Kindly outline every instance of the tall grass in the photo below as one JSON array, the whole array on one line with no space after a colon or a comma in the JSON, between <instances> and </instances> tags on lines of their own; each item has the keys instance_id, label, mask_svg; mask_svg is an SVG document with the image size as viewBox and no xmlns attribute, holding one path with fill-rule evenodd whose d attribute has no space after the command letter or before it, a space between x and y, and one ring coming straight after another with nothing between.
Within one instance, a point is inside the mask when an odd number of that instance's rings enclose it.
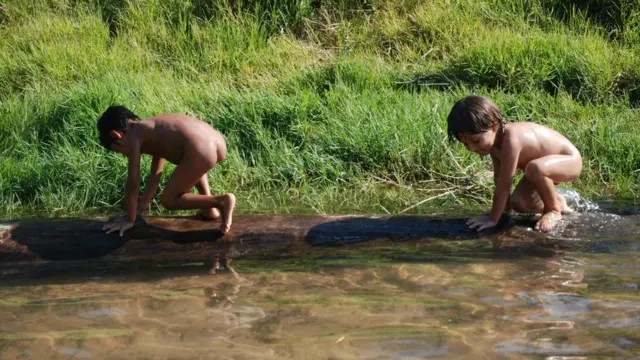
<instances>
[{"instance_id":1,"label":"tall grass","mask_svg":"<svg viewBox=\"0 0 640 360\"><path fill-rule=\"evenodd\" d=\"M209 173L214 192L236 191L241 212L399 212L425 198L450 193L410 212L457 211L464 206L487 206L492 185L484 173L490 167L488 162L445 140L446 113L457 99L474 92L492 97L511 121L535 121L555 128L574 141L586 160L582 177L571 185L591 197L636 197L638 192L640 135L636 107L640 100L637 26L640 6L628 1L561 2L554 0L417 1L413 0L288 0L282 1L204 0L5 0L0 8L0 214L1 218L109 213L119 206L126 174L126 159L105 151L97 142L96 120L108 105L119 103L132 108L140 117L173 111L196 115L224 133L229 145L229 158ZM143 159L143 175L148 173L149 159Z\"/></svg>"}]
</instances>

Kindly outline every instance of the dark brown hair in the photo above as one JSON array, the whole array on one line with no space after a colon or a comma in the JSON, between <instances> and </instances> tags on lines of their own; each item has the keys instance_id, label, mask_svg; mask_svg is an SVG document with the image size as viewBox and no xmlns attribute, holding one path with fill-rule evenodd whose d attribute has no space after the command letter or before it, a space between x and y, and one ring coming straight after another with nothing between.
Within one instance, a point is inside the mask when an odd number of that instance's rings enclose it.
<instances>
[{"instance_id":1,"label":"dark brown hair","mask_svg":"<svg viewBox=\"0 0 640 360\"><path fill-rule=\"evenodd\" d=\"M459 140L459 135L464 133L473 134L478 134L489 130L495 123L499 123L499 132L501 135L504 131L504 122L502 114L496 105L489 99L485 97L472 95L459 100L453 107L447 118L448 124L448 137L450 141Z\"/></svg>"},{"instance_id":2,"label":"dark brown hair","mask_svg":"<svg viewBox=\"0 0 640 360\"><path fill-rule=\"evenodd\" d=\"M107 150L111 150L111 145L116 141L111 135L111 130L117 130L126 133L127 123L130 119L136 121L141 119L138 116L128 109L122 106L116 105L114 106L110 106L101 116L98 121L99 138L101 143Z\"/></svg>"}]
</instances>

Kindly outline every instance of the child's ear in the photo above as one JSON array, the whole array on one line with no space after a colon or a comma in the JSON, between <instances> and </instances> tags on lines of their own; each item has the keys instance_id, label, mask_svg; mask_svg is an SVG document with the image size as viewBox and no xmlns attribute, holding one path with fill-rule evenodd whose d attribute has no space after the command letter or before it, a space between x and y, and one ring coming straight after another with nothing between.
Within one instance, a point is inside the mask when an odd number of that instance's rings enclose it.
<instances>
[{"instance_id":1,"label":"child's ear","mask_svg":"<svg viewBox=\"0 0 640 360\"><path fill-rule=\"evenodd\" d=\"M119 131L115 130L111 130L110 134L112 138L114 138L116 140L121 140L123 137L123 133Z\"/></svg>"}]
</instances>

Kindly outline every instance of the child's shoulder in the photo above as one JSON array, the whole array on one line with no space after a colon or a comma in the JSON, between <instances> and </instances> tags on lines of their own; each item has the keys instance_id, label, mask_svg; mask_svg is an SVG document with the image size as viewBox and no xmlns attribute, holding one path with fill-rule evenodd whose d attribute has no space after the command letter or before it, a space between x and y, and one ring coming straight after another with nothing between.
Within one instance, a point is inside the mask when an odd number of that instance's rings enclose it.
<instances>
[{"instance_id":1,"label":"child's shoulder","mask_svg":"<svg viewBox=\"0 0 640 360\"><path fill-rule=\"evenodd\" d=\"M162 114L158 114L145 119L145 121L166 121L170 122L177 121L187 121L198 120L188 115L177 113L164 113Z\"/></svg>"},{"instance_id":2,"label":"child's shoulder","mask_svg":"<svg viewBox=\"0 0 640 360\"><path fill-rule=\"evenodd\" d=\"M535 122L510 122L505 127L505 136L506 142L516 144L524 145L547 141L555 141L565 139L564 136L552 128Z\"/></svg>"},{"instance_id":3,"label":"child's shoulder","mask_svg":"<svg viewBox=\"0 0 640 360\"><path fill-rule=\"evenodd\" d=\"M509 132L518 133L537 130L542 129L551 129L544 125L533 122L509 122L505 127L505 131Z\"/></svg>"},{"instance_id":4,"label":"child's shoulder","mask_svg":"<svg viewBox=\"0 0 640 360\"><path fill-rule=\"evenodd\" d=\"M548 129L543 126L533 122L510 122L505 125L504 130L504 138L506 143L522 143L525 138L530 137L530 134L535 133L539 131L543 128Z\"/></svg>"}]
</instances>

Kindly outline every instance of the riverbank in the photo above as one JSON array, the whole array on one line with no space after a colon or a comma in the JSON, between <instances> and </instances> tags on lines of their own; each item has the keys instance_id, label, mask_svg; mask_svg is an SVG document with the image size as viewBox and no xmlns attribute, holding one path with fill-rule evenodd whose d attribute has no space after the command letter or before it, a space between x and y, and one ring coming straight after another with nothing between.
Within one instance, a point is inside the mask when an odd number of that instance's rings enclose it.
<instances>
[{"instance_id":1,"label":"riverbank","mask_svg":"<svg viewBox=\"0 0 640 360\"><path fill-rule=\"evenodd\" d=\"M637 123L639 48L637 25L640 5L623 1L594 1L585 9L576 4L575 13L556 0L528 2L505 0L460 2L434 1L424 4L411 0L327 1L241 2L210 2L94 0L81 4L68 0L22 2L13 0L3 2L0 17L0 219L30 216L47 217L111 214L119 209L126 175L126 160L99 147L95 122L108 104L124 104L143 117L163 112L190 113L210 123L227 137L230 157L209 175L214 193L233 191L239 197L238 213L434 213L476 211L490 206L492 183L486 175L491 163L446 140L446 116L454 101L472 92L492 97L510 121L533 121L553 127L573 141L583 154L585 168L580 179L569 185L589 198L636 198L640 187L640 134ZM143 178L147 175L151 159L143 159ZM167 214L155 203L151 213Z\"/></svg>"}]
</instances>

